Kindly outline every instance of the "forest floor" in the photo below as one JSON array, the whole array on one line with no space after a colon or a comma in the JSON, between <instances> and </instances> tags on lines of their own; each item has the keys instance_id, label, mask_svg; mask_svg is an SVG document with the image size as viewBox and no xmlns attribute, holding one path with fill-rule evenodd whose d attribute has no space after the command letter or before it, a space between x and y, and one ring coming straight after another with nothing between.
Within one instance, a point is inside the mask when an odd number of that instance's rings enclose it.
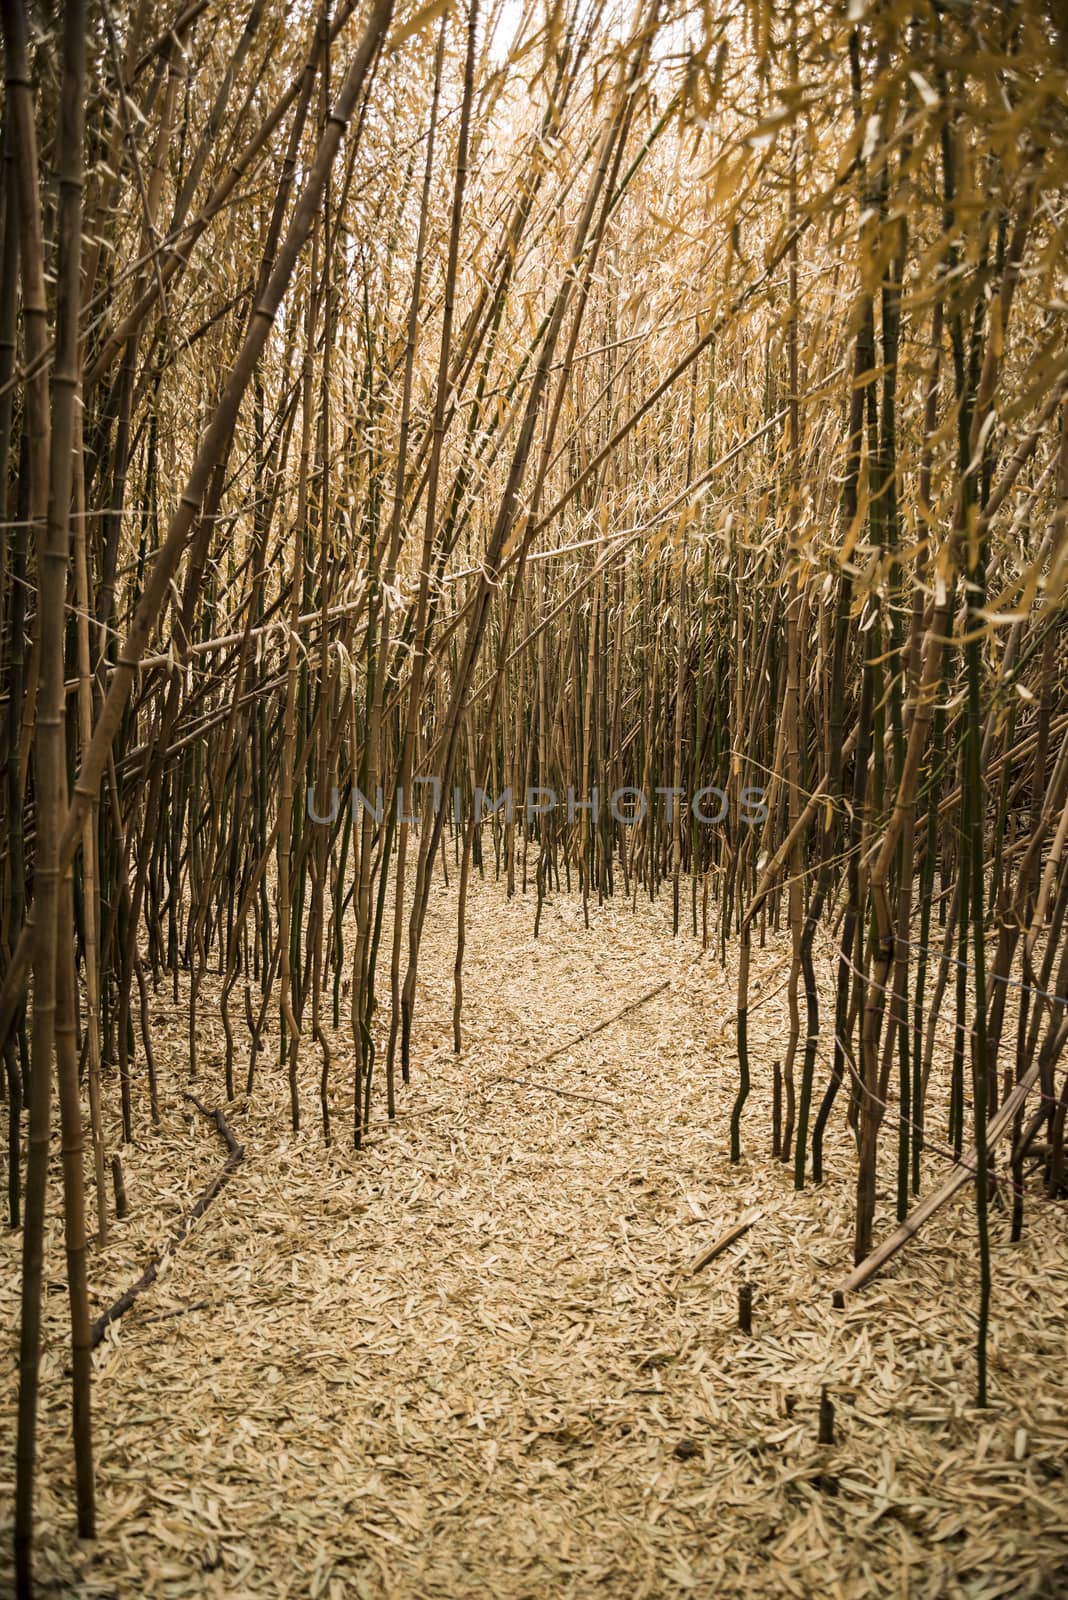
<instances>
[{"instance_id":1,"label":"forest floor","mask_svg":"<svg viewBox=\"0 0 1068 1600\"><path fill-rule=\"evenodd\" d=\"M736 1085L733 975L670 934L670 901L592 908L588 933L577 898L554 896L535 942L532 905L489 882L473 887L466 959L465 1052L451 1052L452 895L435 896L424 953L411 1082L393 1126L377 1123L362 1154L350 1148L342 1059L335 1061L337 1143L324 1150L318 1123L316 1050L301 1071L306 1131L289 1131L287 1087L270 1052L253 1098L225 1108L245 1156L203 1217L96 1352L94 1382L98 1540L80 1544L74 1533L63 1254L54 1216L49 1240L36 1561L43 1594L79 1597L526 1597L797 1596L801 1597L1068 1595L1068 1213L1033 1200L1019 1246L994 1208L990 1407L974 1409L977 1272L971 1193L961 1195L843 1311L832 1310L831 1290L851 1265L853 1156L839 1108L827 1139L827 1181L800 1194L770 1152L770 1066L786 1038L783 944L754 954L753 1072L740 1166L727 1162L729 1112ZM131 1213L89 1261L95 1315L134 1279L227 1156L215 1126L186 1101L185 1021L162 990L152 1006L164 1113L155 1132L139 1096L135 1143L123 1153ZM0 1244L0 1309L6 1349L0 1417L0 1590L9 1579L19 1238ZM198 1096L219 1105L222 1032L205 985ZM695 1275L694 1260L751 1206L761 1215L737 1243ZM531 1064L666 979L669 987L582 1044ZM836 1444L816 1442L821 1386L836 1403ZM752 1334L737 1330L738 1283L753 1285ZM879 1234L893 1221L884 1192Z\"/></svg>"}]
</instances>

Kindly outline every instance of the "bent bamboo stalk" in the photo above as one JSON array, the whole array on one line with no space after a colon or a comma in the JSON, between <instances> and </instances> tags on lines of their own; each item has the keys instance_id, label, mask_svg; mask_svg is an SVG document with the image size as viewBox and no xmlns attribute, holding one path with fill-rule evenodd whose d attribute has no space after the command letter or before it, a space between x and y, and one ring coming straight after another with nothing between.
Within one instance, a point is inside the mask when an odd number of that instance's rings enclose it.
<instances>
[{"instance_id":1,"label":"bent bamboo stalk","mask_svg":"<svg viewBox=\"0 0 1068 1600\"><path fill-rule=\"evenodd\" d=\"M839 1309L844 1306L846 1294L854 1292L873 1278L902 1247L917 1234L925 1222L962 1188L975 1173L974 1159L970 1156L954 1167L942 1184L915 1207L899 1228L867 1256L833 1292L833 1303ZM987 1131L988 1148L1012 1131L1015 1113L1022 1105L1038 1077L1040 1063L1036 1059L1006 1098L1000 1109L990 1121Z\"/></svg>"}]
</instances>

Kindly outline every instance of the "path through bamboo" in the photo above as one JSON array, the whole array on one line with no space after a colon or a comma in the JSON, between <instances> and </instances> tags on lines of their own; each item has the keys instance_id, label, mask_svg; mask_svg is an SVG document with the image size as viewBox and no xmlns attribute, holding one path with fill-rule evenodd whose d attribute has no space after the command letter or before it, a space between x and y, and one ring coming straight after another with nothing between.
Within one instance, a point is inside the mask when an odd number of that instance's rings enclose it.
<instances>
[{"instance_id":1,"label":"path through bamboo","mask_svg":"<svg viewBox=\"0 0 1068 1600\"><path fill-rule=\"evenodd\" d=\"M580 903L556 897L545 913L553 947L532 942L527 908L476 882L469 926L472 1048L456 1061L451 1053L451 916L441 905L427 930L425 1045L438 1066L410 1089L413 1119L376 1132L360 1157L274 1128L289 1093L284 1079L227 1112L246 1159L151 1288L106 1335L95 1359L101 1460L100 1540L79 1546L64 1511L63 1375L54 1361L45 1367L41 1573L74 1599L135 1590L149 1597L420 1594L428 1600L555 1595L822 1593L899 1596L904 1572L914 1594L935 1596L969 1584L985 1595L1018 1595L1020 1571L1055 1594L1068 1558L1059 1498L1068 1449L1063 1364L1068 1258L1068 1216L1009 1247L1007 1213L994 1213L995 1248L1003 1296L994 1332L992 1408L978 1421L968 1371L975 1272L968 1207L947 1205L912 1248L905 1276L886 1274L840 1313L829 1311L828 1292L852 1249L848 1180L797 1195L784 1169L754 1158L732 1170L723 1149L733 1077L716 1041L731 1027L731 987L706 966L680 1001L658 999L558 1061L553 1079L568 1088L609 1090L627 1109L625 1122L596 1105L480 1085L487 1058L505 1069L529 1059L531 1039L568 1032L577 999L592 1014L610 1013L624 981L641 992L659 971L681 979L689 960L670 941L670 906L594 910L586 933ZM157 1135L142 1113L127 1157L133 1213L100 1260L94 1292L116 1289L217 1168L220 1141L211 1124L168 1090ZM746 1205L760 1205L760 1224L692 1278L698 1240L722 1233ZM754 1284L753 1336L737 1332L737 1283ZM818 1444L823 1388L835 1403L835 1446ZM784 993L767 1006L761 1026L772 1039L787 1019ZM566 996L537 979L557 966L569 975ZM5 1315L16 1287L9 1253L0 1289ZM209 1023L200 1042L206 1060L225 1043ZM753 978L775 972L778 944L759 959ZM159 1030L163 1067L183 1043ZM49 1326L61 1320L62 1295L48 1293ZM52 1230L47 1278L62 1270Z\"/></svg>"}]
</instances>

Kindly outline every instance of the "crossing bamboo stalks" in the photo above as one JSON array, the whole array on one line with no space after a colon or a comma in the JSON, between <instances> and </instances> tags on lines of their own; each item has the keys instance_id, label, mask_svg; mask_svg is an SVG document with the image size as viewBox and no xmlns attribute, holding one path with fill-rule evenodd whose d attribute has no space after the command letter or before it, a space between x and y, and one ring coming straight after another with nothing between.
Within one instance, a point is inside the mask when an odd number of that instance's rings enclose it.
<instances>
[{"instance_id":1,"label":"crossing bamboo stalks","mask_svg":"<svg viewBox=\"0 0 1068 1600\"><path fill-rule=\"evenodd\" d=\"M50 1194L61 1195L69 1290L78 1525L93 1525L88 1319L94 1251L129 1220L108 1214L107 1169L118 1142L154 1138L191 1082L209 1103L282 1094L309 1161L317 1138L359 1146L404 1109L407 1085L432 1070L438 1006L423 999L426 944L454 925L451 1043L477 1055L481 994L468 968L479 877L495 876L551 951L554 899L570 894L591 933L606 905L656 919L734 994L735 1041L706 1064L729 1085L724 1126L708 1132L753 1181L773 1147L798 1189L830 1182L850 1198L842 1240L856 1290L965 1184L973 1196L980 1289L975 1392L989 1400L998 1228L1017 1239L1068 1196L1066 1044L1068 880L1068 371L1062 322L1068 140L1046 6L870 9L751 7L725 20L648 0L610 18L607 7L320 5L293 29L272 0L109 9L97 34L71 0L58 27L29 30L24 6L4 0L3 180L0 186L0 763L0 1024L7 1120L7 1208L23 1239L16 1528L20 1590L29 1593L37 1416ZM756 987L781 958L782 994Z\"/></svg>"}]
</instances>

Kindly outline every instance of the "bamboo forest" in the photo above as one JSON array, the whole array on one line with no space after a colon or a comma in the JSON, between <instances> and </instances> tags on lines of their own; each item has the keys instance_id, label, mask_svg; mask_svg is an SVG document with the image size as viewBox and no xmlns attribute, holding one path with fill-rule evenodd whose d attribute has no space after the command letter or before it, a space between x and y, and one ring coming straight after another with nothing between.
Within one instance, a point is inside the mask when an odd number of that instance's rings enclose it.
<instances>
[{"instance_id":1,"label":"bamboo forest","mask_svg":"<svg viewBox=\"0 0 1068 1600\"><path fill-rule=\"evenodd\" d=\"M0 1594L106 1600L366 1600L1068 1597L1068 6L1047 0L3 0L0 197Z\"/></svg>"}]
</instances>

